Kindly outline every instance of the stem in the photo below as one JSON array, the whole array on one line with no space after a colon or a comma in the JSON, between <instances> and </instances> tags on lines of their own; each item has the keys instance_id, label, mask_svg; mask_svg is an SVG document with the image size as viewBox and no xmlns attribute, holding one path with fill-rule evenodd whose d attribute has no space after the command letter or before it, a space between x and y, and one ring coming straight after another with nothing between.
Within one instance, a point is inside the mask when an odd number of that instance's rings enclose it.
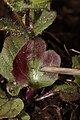
<instances>
[{"instance_id":1,"label":"stem","mask_svg":"<svg viewBox=\"0 0 80 120\"><path fill-rule=\"evenodd\" d=\"M52 96L56 93L50 92L52 93L46 93L46 94L35 99L37 101L44 100L44 99Z\"/></svg>"},{"instance_id":2,"label":"stem","mask_svg":"<svg viewBox=\"0 0 80 120\"><path fill-rule=\"evenodd\" d=\"M60 74L75 75L80 75L80 69L75 69L67 68L55 67L49 67L47 66L40 69L41 72L50 72Z\"/></svg>"},{"instance_id":3,"label":"stem","mask_svg":"<svg viewBox=\"0 0 80 120\"><path fill-rule=\"evenodd\" d=\"M24 28L25 28L25 26L21 19L21 17L16 11L9 3L8 1L4 0L4 3L6 7L7 10L8 8L8 13L9 15L13 20L14 21L18 23L18 24Z\"/></svg>"},{"instance_id":4,"label":"stem","mask_svg":"<svg viewBox=\"0 0 80 120\"><path fill-rule=\"evenodd\" d=\"M26 12L25 20L25 24L26 28L29 28L30 26L30 9L27 9Z\"/></svg>"}]
</instances>

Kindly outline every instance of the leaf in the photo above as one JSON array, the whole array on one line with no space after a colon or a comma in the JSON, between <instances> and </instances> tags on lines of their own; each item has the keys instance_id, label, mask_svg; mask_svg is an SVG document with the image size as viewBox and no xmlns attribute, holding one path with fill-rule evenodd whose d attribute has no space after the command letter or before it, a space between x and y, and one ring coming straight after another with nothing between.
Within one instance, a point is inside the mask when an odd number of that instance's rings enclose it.
<instances>
[{"instance_id":1,"label":"leaf","mask_svg":"<svg viewBox=\"0 0 80 120\"><path fill-rule=\"evenodd\" d=\"M30 2L32 2L34 4L38 4L43 3L50 2L50 0L30 0Z\"/></svg>"},{"instance_id":2,"label":"leaf","mask_svg":"<svg viewBox=\"0 0 80 120\"><path fill-rule=\"evenodd\" d=\"M78 56L76 56L72 57L72 67L75 68L80 68L80 55Z\"/></svg>"},{"instance_id":3,"label":"leaf","mask_svg":"<svg viewBox=\"0 0 80 120\"><path fill-rule=\"evenodd\" d=\"M7 120L19 120L17 117L15 118L10 118Z\"/></svg>"},{"instance_id":4,"label":"leaf","mask_svg":"<svg viewBox=\"0 0 80 120\"><path fill-rule=\"evenodd\" d=\"M0 88L0 91L3 95L4 96L3 98L0 94L0 118L11 118L15 117L21 112L24 107L24 105L21 99L18 98L14 99L9 99L6 97L5 97L4 93Z\"/></svg>"},{"instance_id":5,"label":"leaf","mask_svg":"<svg viewBox=\"0 0 80 120\"><path fill-rule=\"evenodd\" d=\"M80 76L75 76L75 78L74 82L80 85Z\"/></svg>"},{"instance_id":6,"label":"leaf","mask_svg":"<svg viewBox=\"0 0 80 120\"><path fill-rule=\"evenodd\" d=\"M24 107L24 105L21 99L19 98L17 98L12 101L11 102L11 106L10 110L7 114L7 117L10 118L16 117L22 110ZM6 117L6 116L5 115L5 117Z\"/></svg>"},{"instance_id":7,"label":"leaf","mask_svg":"<svg viewBox=\"0 0 80 120\"><path fill-rule=\"evenodd\" d=\"M16 10L16 12L22 12L24 9L25 11L26 5L23 0L5 0L7 3L11 8Z\"/></svg>"},{"instance_id":8,"label":"leaf","mask_svg":"<svg viewBox=\"0 0 80 120\"><path fill-rule=\"evenodd\" d=\"M11 36L7 37L4 43L4 45L2 51L0 55L0 74L4 77L9 81L14 81L14 78L11 72L12 68L13 60L15 57L20 48L25 44L26 38L25 40L24 36L15 36L9 35Z\"/></svg>"},{"instance_id":9,"label":"leaf","mask_svg":"<svg viewBox=\"0 0 80 120\"><path fill-rule=\"evenodd\" d=\"M29 0L29 1L26 1L26 3L23 0L5 0L6 3L13 9L13 12L15 10L16 12L22 12L25 11L26 9L35 9L36 10L36 9L40 9L43 8L43 9L48 9L49 8L50 9L50 0L42 0L41 1L40 0L38 1L38 0ZM27 3L27 4L26 4Z\"/></svg>"},{"instance_id":10,"label":"leaf","mask_svg":"<svg viewBox=\"0 0 80 120\"><path fill-rule=\"evenodd\" d=\"M80 68L80 56L76 56L72 57L72 67L75 68ZM80 76L75 76L75 78L74 82L78 83L79 85L80 83Z\"/></svg>"},{"instance_id":11,"label":"leaf","mask_svg":"<svg viewBox=\"0 0 80 120\"><path fill-rule=\"evenodd\" d=\"M15 118L10 118L7 120L30 120L30 116L29 116L27 112L26 114L26 112L22 110L19 115Z\"/></svg>"},{"instance_id":12,"label":"leaf","mask_svg":"<svg viewBox=\"0 0 80 120\"><path fill-rule=\"evenodd\" d=\"M49 12L45 10L44 10L41 15L39 19L38 19L34 25L33 31L34 31L36 37L39 33L40 35L43 31L44 30L50 25L51 25L54 20L55 20L56 16L56 12L51 11Z\"/></svg>"},{"instance_id":13,"label":"leaf","mask_svg":"<svg viewBox=\"0 0 80 120\"><path fill-rule=\"evenodd\" d=\"M11 32L13 32L15 34L22 34L27 38L28 38L28 34L29 35L27 31L22 28L21 26L17 25L17 23L12 21L12 20L5 18L1 18L0 21L0 30L5 30Z\"/></svg>"},{"instance_id":14,"label":"leaf","mask_svg":"<svg viewBox=\"0 0 80 120\"><path fill-rule=\"evenodd\" d=\"M50 2L52 1L48 0L30 0L30 3L32 4L28 5L28 8L32 9L33 7L36 11L36 9L41 9L42 11L46 9L46 10L50 10Z\"/></svg>"},{"instance_id":15,"label":"leaf","mask_svg":"<svg viewBox=\"0 0 80 120\"><path fill-rule=\"evenodd\" d=\"M28 115L29 114L24 111L22 111L19 115L19 120L30 120L30 116Z\"/></svg>"},{"instance_id":16,"label":"leaf","mask_svg":"<svg viewBox=\"0 0 80 120\"><path fill-rule=\"evenodd\" d=\"M58 78L58 75L56 74L44 72L40 72L40 68L44 66L60 66L60 64L61 60L59 55L55 52L52 50L45 51L46 49L46 45L44 41L40 38L36 38L33 40L27 41L25 45L24 45L16 56L13 62L13 68L12 72L15 78L15 79L18 83L27 84L28 84L36 88L40 88L52 85Z\"/></svg>"},{"instance_id":17,"label":"leaf","mask_svg":"<svg viewBox=\"0 0 80 120\"><path fill-rule=\"evenodd\" d=\"M0 30L5 30L15 32L20 32L20 31L19 28L20 30L19 26L18 26L11 20L6 18L2 18L1 20L0 18Z\"/></svg>"},{"instance_id":18,"label":"leaf","mask_svg":"<svg viewBox=\"0 0 80 120\"><path fill-rule=\"evenodd\" d=\"M50 11L50 0L45 0L47 1L43 0L44 1L40 0L42 1L31 1L31 5L30 3L27 7L27 9L30 9L30 12L32 19L34 25L38 19L39 20L40 17L43 11L44 13L45 9L46 11Z\"/></svg>"},{"instance_id":19,"label":"leaf","mask_svg":"<svg viewBox=\"0 0 80 120\"><path fill-rule=\"evenodd\" d=\"M62 84L64 85L59 85L55 90L55 92L60 92L60 95L63 101L65 101L69 102L78 100L80 97L80 93L78 92L78 88L79 89L77 85L74 85L70 84L72 85L66 84Z\"/></svg>"},{"instance_id":20,"label":"leaf","mask_svg":"<svg viewBox=\"0 0 80 120\"><path fill-rule=\"evenodd\" d=\"M16 118L8 118L8 120L19 120L18 117L14 117Z\"/></svg>"},{"instance_id":21,"label":"leaf","mask_svg":"<svg viewBox=\"0 0 80 120\"><path fill-rule=\"evenodd\" d=\"M17 84L11 83L9 82L6 87L8 93L12 96L17 96L22 88L25 87L21 84Z\"/></svg>"}]
</instances>

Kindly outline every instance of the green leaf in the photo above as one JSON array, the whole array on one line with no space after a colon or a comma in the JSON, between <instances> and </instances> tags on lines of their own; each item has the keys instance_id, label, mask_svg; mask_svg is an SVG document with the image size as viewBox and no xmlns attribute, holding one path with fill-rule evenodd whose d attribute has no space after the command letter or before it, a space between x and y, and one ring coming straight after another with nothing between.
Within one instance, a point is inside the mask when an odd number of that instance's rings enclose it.
<instances>
[{"instance_id":1,"label":"green leaf","mask_svg":"<svg viewBox=\"0 0 80 120\"><path fill-rule=\"evenodd\" d=\"M5 0L8 5L13 9L13 12L15 10L17 12L22 12L26 10L27 9L42 9L40 8L45 9L45 8L48 9L49 8L50 10L50 0L30 0L29 3L30 4L27 4L22 0ZM26 2L28 3L28 1Z\"/></svg>"},{"instance_id":2,"label":"green leaf","mask_svg":"<svg viewBox=\"0 0 80 120\"><path fill-rule=\"evenodd\" d=\"M7 117L10 118L16 117L22 110L24 107L24 105L21 99L20 98L16 98L18 99L13 99L15 100L11 101L11 106L10 110L7 114ZM6 117L6 116L5 115L5 117Z\"/></svg>"},{"instance_id":3,"label":"green leaf","mask_svg":"<svg viewBox=\"0 0 80 120\"><path fill-rule=\"evenodd\" d=\"M74 82L80 85L80 76L75 76L75 78Z\"/></svg>"},{"instance_id":4,"label":"green leaf","mask_svg":"<svg viewBox=\"0 0 80 120\"><path fill-rule=\"evenodd\" d=\"M80 68L80 55L78 56L76 56L72 57L72 67L75 68Z\"/></svg>"},{"instance_id":5,"label":"green leaf","mask_svg":"<svg viewBox=\"0 0 80 120\"><path fill-rule=\"evenodd\" d=\"M0 55L0 74L8 80L10 81L14 81L14 78L11 72L13 65L13 60L21 47L25 44L26 40L24 37L25 36L15 36L9 35L11 36L7 37L4 43L4 45L2 51Z\"/></svg>"},{"instance_id":6,"label":"green leaf","mask_svg":"<svg viewBox=\"0 0 80 120\"><path fill-rule=\"evenodd\" d=\"M50 10L50 2L52 1L48 0L40 0L42 1L38 0L31 0L31 2L30 0L31 4L27 6L28 8L32 9L32 8L36 10L37 8L37 10L40 9L43 11L44 9L49 10Z\"/></svg>"},{"instance_id":7,"label":"green leaf","mask_svg":"<svg viewBox=\"0 0 80 120\"><path fill-rule=\"evenodd\" d=\"M2 18L1 20L0 18L0 30L5 30L15 32L20 32L20 27L15 24L17 23L15 23L11 20L6 18Z\"/></svg>"},{"instance_id":8,"label":"green leaf","mask_svg":"<svg viewBox=\"0 0 80 120\"><path fill-rule=\"evenodd\" d=\"M80 55L78 56L76 56L72 57L72 67L75 68L80 68ZM80 84L80 76L75 76L75 78L74 82L77 82L75 83Z\"/></svg>"},{"instance_id":9,"label":"green leaf","mask_svg":"<svg viewBox=\"0 0 80 120\"><path fill-rule=\"evenodd\" d=\"M76 85L70 84L65 84L57 86L57 89L56 87L55 92L60 92L60 97L61 97L63 101L67 101L68 102L78 100L80 97L80 93L77 91L79 90L77 85L75 84Z\"/></svg>"},{"instance_id":10,"label":"green leaf","mask_svg":"<svg viewBox=\"0 0 80 120\"><path fill-rule=\"evenodd\" d=\"M1 20L0 18L0 30L5 30L11 32L13 32L15 34L22 34L27 38L28 38L28 34L29 35L27 31L22 28L21 26L17 25L17 23L12 21L12 20L6 18L2 18Z\"/></svg>"},{"instance_id":11,"label":"green leaf","mask_svg":"<svg viewBox=\"0 0 80 120\"><path fill-rule=\"evenodd\" d=\"M6 97L4 96L6 96L2 90L0 88L0 93L2 93L4 97L3 98L0 94L0 118L11 118L15 117L21 112L24 107L23 101L19 98L13 99L9 99Z\"/></svg>"},{"instance_id":12,"label":"green leaf","mask_svg":"<svg viewBox=\"0 0 80 120\"><path fill-rule=\"evenodd\" d=\"M19 115L19 120L30 120L30 116L28 115L29 114L24 111L22 111Z\"/></svg>"},{"instance_id":13,"label":"green leaf","mask_svg":"<svg viewBox=\"0 0 80 120\"><path fill-rule=\"evenodd\" d=\"M58 87L54 90L57 91L63 91L68 92L72 92L75 90L73 85L65 84L64 84L57 86ZM72 90L73 90L73 91L72 91Z\"/></svg>"},{"instance_id":14,"label":"green leaf","mask_svg":"<svg viewBox=\"0 0 80 120\"><path fill-rule=\"evenodd\" d=\"M7 3L11 8L16 10L16 12L20 12L24 10L25 10L26 6L26 5L23 0L5 0Z\"/></svg>"},{"instance_id":15,"label":"green leaf","mask_svg":"<svg viewBox=\"0 0 80 120\"><path fill-rule=\"evenodd\" d=\"M33 3L27 6L28 9L30 9L30 12L32 19L33 24L37 23L36 22L40 17L43 11L44 13L44 10L49 11L50 11L50 2L43 2L39 4L33 4Z\"/></svg>"},{"instance_id":16,"label":"green leaf","mask_svg":"<svg viewBox=\"0 0 80 120\"><path fill-rule=\"evenodd\" d=\"M8 83L6 88L8 93L12 96L17 96L22 88L23 88L23 85L22 84L18 84L14 83L16 84L12 83L8 82L10 83Z\"/></svg>"},{"instance_id":17,"label":"green leaf","mask_svg":"<svg viewBox=\"0 0 80 120\"><path fill-rule=\"evenodd\" d=\"M43 3L50 2L50 0L30 0L30 2L32 2L34 4L38 4Z\"/></svg>"},{"instance_id":18,"label":"green leaf","mask_svg":"<svg viewBox=\"0 0 80 120\"><path fill-rule=\"evenodd\" d=\"M30 79L29 80L29 84L35 87L36 89L36 87L39 88L46 87L52 85L58 78L58 74L54 74L41 72L39 70L42 64L42 62L38 60L36 60L32 61L32 63L30 65L31 69L30 67L30 74L29 72ZM33 69L32 70L32 68L33 68Z\"/></svg>"},{"instance_id":19,"label":"green leaf","mask_svg":"<svg viewBox=\"0 0 80 120\"><path fill-rule=\"evenodd\" d=\"M33 30L36 36L39 34L41 34L43 31L44 30L50 25L51 25L54 20L55 20L56 16L56 12L51 11L49 12L45 10L44 10L41 15L40 17L34 25L34 26Z\"/></svg>"},{"instance_id":20,"label":"green leaf","mask_svg":"<svg viewBox=\"0 0 80 120\"><path fill-rule=\"evenodd\" d=\"M10 118L7 120L30 120L30 116L29 116L27 112L26 114L26 112L22 110L19 115L15 118Z\"/></svg>"}]
</instances>

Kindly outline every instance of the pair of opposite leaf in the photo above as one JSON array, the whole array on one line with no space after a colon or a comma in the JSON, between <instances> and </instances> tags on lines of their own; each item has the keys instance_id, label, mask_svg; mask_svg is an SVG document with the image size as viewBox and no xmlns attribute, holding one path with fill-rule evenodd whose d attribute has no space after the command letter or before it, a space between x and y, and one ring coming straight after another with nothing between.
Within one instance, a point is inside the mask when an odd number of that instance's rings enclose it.
<instances>
[{"instance_id":1,"label":"pair of opposite leaf","mask_svg":"<svg viewBox=\"0 0 80 120\"><path fill-rule=\"evenodd\" d=\"M51 4L50 0L42 0L44 1L40 0L39 1L37 0L30 0L30 5L29 5L23 2L25 1L21 0L4 0L6 3L10 8L11 10L12 8L13 14L13 18L11 19L15 20L15 17L17 22L18 20L19 26L17 25L13 22L7 19L0 19L0 30L6 30L10 32L12 31L13 32L20 33L24 34L25 38L27 36L28 38L28 31L24 29L23 30L24 26L23 24L25 23L24 14L23 16L19 16L21 15L16 12L21 12L25 11L29 9L30 11L30 16L32 23L31 22L32 27L31 29L36 37L37 35L42 33L44 29L45 29L50 25L51 25L53 21L54 21L56 17L56 13L55 11L51 11L50 8L50 2ZM18 27L21 26L23 27ZM46 5L46 9L45 7ZM33 22L33 26L32 24ZM25 15L25 12L24 13Z\"/></svg>"}]
</instances>

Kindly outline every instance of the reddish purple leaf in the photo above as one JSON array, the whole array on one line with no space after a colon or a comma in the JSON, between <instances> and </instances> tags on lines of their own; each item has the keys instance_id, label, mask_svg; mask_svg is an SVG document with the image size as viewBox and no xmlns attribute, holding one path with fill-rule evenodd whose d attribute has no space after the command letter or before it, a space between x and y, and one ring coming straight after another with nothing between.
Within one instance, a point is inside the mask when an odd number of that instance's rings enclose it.
<instances>
[{"instance_id":1,"label":"reddish purple leaf","mask_svg":"<svg viewBox=\"0 0 80 120\"><path fill-rule=\"evenodd\" d=\"M46 43L40 38L36 38L33 40L28 40L25 45L24 45L16 56L13 62L13 68L12 73L15 78L16 82L17 82L21 83L26 84L26 83L34 86L41 87L48 86L55 82L55 81L58 77L58 76L56 73L55 76L51 73L47 73L41 72L39 71L41 67L46 66L60 66L60 64L61 60L59 55L55 52L52 50L50 50L46 51Z\"/></svg>"},{"instance_id":2,"label":"reddish purple leaf","mask_svg":"<svg viewBox=\"0 0 80 120\"><path fill-rule=\"evenodd\" d=\"M46 45L44 41L40 38L36 38L35 40L28 40L26 43L21 49L15 58L13 62L13 68L12 73L14 76L16 81L19 82L23 83L27 83L28 76L29 72L29 67L28 63L29 59L35 58L40 59L41 58L43 53L44 53L46 49Z\"/></svg>"},{"instance_id":3,"label":"reddish purple leaf","mask_svg":"<svg viewBox=\"0 0 80 120\"><path fill-rule=\"evenodd\" d=\"M34 39L33 52L33 56L37 59L41 59L43 54L44 53L46 49L46 45L44 41L40 38L36 38Z\"/></svg>"},{"instance_id":4,"label":"reddish purple leaf","mask_svg":"<svg viewBox=\"0 0 80 120\"><path fill-rule=\"evenodd\" d=\"M45 51L43 55L43 63L42 67L47 66L60 66L61 61L60 57L56 52L52 50L47 50L49 51Z\"/></svg>"},{"instance_id":5,"label":"reddish purple leaf","mask_svg":"<svg viewBox=\"0 0 80 120\"><path fill-rule=\"evenodd\" d=\"M13 71L12 72L17 82L28 82L24 80L28 79L27 78L29 70L27 59L27 55L29 57L32 52L32 49L31 51L33 44L33 42L31 41L27 41L26 43L19 52L15 58L13 62Z\"/></svg>"}]
</instances>

